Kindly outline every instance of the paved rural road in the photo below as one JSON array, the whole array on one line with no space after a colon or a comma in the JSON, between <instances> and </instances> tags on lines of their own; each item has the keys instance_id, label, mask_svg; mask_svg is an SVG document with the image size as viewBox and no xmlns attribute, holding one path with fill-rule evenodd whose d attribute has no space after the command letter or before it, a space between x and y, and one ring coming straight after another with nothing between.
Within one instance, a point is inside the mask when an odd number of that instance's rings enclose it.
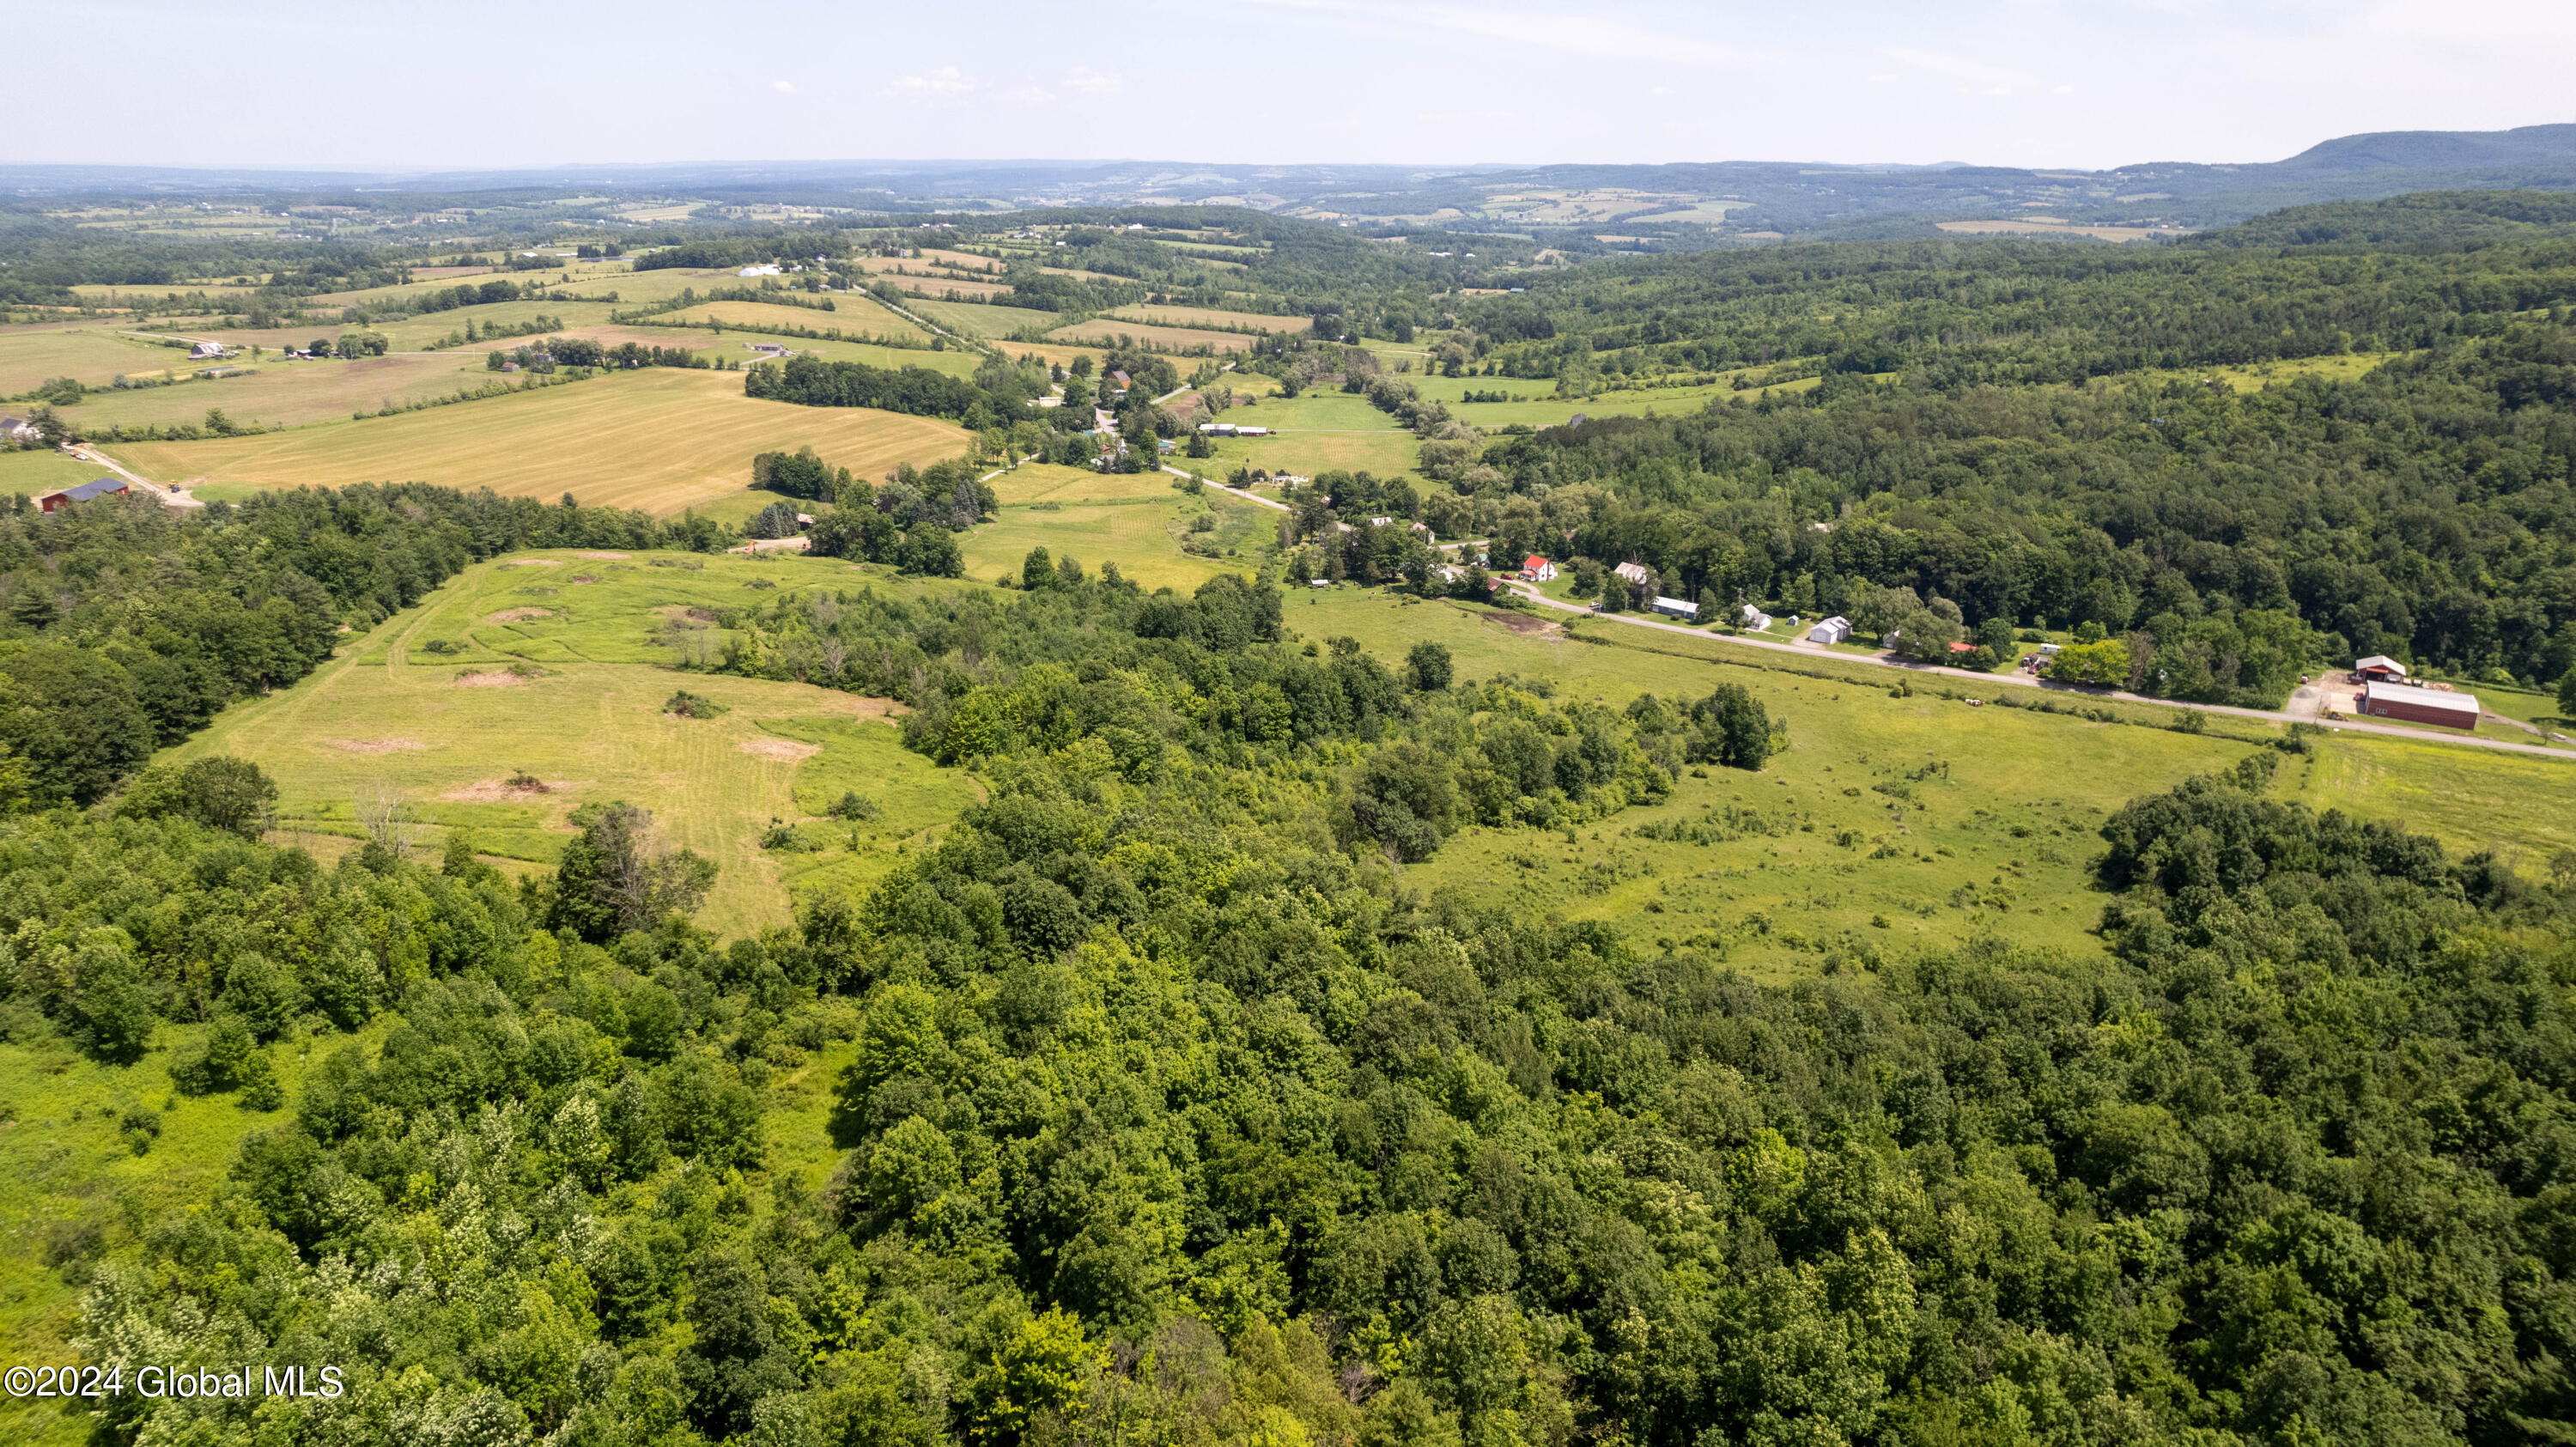
<instances>
[{"instance_id":1,"label":"paved rural road","mask_svg":"<svg viewBox=\"0 0 2576 1447\"><path fill-rule=\"evenodd\" d=\"M1526 600L1549 609L1579 614L1588 618L1708 640L1717 644L1890 668L1910 673L1943 675L1972 682L2031 688L2078 697L2103 698L2279 723L2314 721L2288 712L2174 701L2118 691L2102 692L2072 685L2054 684L2017 673L1995 674L1913 663L1888 656L1861 656L1831 653L1819 646L1717 635L1637 615L1600 613L1591 607L1548 598L1529 585L1513 581L1512 589ZM2542 746L2348 719L2322 727L2479 748L2576 763L2576 752Z\"/></svg>"}]
</instances>

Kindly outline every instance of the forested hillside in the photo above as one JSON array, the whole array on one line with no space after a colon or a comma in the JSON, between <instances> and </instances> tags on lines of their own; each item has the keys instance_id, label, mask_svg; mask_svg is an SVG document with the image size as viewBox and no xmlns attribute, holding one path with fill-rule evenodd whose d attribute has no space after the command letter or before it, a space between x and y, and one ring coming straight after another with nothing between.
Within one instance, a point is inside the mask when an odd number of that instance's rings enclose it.
<instances>
[{"instance_id":1,"label":"forested hillside","mask_svg":"<svg viewBox=\"0 0 2576 1447\"><path fill-rule=\"evenodd\" d=\"M212 1208L68 1235L90 1362L344 1363L351 1391L334 1400L104 1402L113 1435L151 1441L1013 1443L1139 1439L1394 1443L2516 1440L2567 1429L2570 1092L2568 894L2394 831L2262 801L2266 759L2125 809L2104 828L2115 967L2079 978L2000 946L1761 988L1704 948L1642 953L1610 932L1422 898L1367 852L1334 847L1355 795L1302 765L1344 746L1192 724L1186 671L1264 672L1261 610L1220 589L1138 632L1101 626L1129 608L1092 581L981 619L870 608L853 655L977 633L995 651L1034 651L1084 620L1109 641L1072 673L1038 665L915 721L917 746L980 757L993 797L860 898L818 898L793 932L718 942L676 917L623 933L572 927L568 898L623 898L607 822L554 879L512 889L460 849L437 871L375 853L332 869L188 821L31 816L0 830L0 930L13 1036L61 1031L95 1053L136 1049L162 1012L227 1021L187 1078L262 1108L268 1037L322 1030L321 1065L240 1155ZM763 1175L768 1080L820 1050L850 1051L829 1127L843 1162L828 1178ZM1446 729L1490 759L1516 716L1548 747L1553 711L1507 686L1433 682L1387 686L1378 730ZM328 1042L386 1012L376 1047Z\"/></svg>"},{"instance_id":2,"label":"forested hillside","mask_svg":"<svg viewBox=\"0 0 2576 1447\"><path fill-rule=\"evenodd\" d=\"M1527 295L1477 304L1485 371L1556 378L1574 396L1679 369L1777 361L1764 380L1824 374L1819 386L1779 396L1759 387L1687 416L1609 418L1481 443L1465 462L1424 447L1425 466L1486 504L1504 555L1557 551L1653 566L1665 591L1855 613L1888 587L1955 604L1966 626L2099 626L2128 640L2129 686L2186 699L2275 704L2302 669L2379 651L2475 678L2551 683L2576 666L2576 428L2568 409L2576 393L2576 244L2561 204L2487 199L2474 206L2328 207L2247 227L2293 246L2233 236L2139 252L2040 246L1857 245L1690 258L1536 282ZM2191 373L2192 368L2356 353L2396 354L2349 377L2292 368L2253 392Z\"/></svg>"}]
</instances>

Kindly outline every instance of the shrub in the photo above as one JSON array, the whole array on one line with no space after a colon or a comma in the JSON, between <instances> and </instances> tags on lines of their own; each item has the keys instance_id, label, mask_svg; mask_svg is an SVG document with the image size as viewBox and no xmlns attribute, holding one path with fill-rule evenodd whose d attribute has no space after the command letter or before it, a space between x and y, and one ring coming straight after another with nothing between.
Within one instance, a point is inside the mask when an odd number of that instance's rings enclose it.
<instances>
[{"instance_id":1,"label":"shrub","mask_svg":"<svg viewBox=\"0 0 2576 1447\"><path fill-rule=\"evenodd\" d=\"M664 712L689 719L711 719L728 711L727 707L686 690L679 690L665 703Z\"/></svg>"}]
</instances>

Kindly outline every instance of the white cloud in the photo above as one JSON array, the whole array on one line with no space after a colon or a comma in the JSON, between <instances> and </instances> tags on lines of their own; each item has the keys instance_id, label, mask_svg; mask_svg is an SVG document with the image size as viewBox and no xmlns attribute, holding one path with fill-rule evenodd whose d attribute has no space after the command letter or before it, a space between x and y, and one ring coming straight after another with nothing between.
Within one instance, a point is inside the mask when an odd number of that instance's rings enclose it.
<instances>
[{"instance_id":1,"label":"white cloud","mask_svg":"<svg viewBox=\"0 0 2576 1447\"><path fill-rule=\"evenodd\" d=\"M771 88L775 91L782 94L791 94L795 92L796 87L790 80L778 79L771 82Z\"/></svg>"},{"instance_id":2,"label":"white cloud","mask_svg":"<svg viewBox=\"0 0 2576 1447\"><path fill-rule=\"evenodd\" d=\"M2018 70L1939 52L1899 47L1880 47L1880 53L1910 68L1960 81L1991 95L2007 95L2038 84L2032 76Z\"/></svg>"},{"instance_id":3,"label":"white cloud","mask_svg":"<svg viewBox=\"0 0 2576 1447\"><path fill-rule=\"evenodd\" d=\"M1085 66L1075 66L1065 73L1062 83L1066 88L1086 95L1109 95L1123 91L1123 77L1114 73L1102 73Z\"/></svg>"},{"instance_id":4,"label":"white cloud","mask_svg":"<svg viewBox=\"0 0 2576 1447\"><path fill-rule=\"evenodd\" d=\"M890 96L955 96L970 93L982 88L983 82L966 74L958 67L952 65L940 67L925 74L900 76L891 81L883 94Z\"/></svg>"}]
</instances>

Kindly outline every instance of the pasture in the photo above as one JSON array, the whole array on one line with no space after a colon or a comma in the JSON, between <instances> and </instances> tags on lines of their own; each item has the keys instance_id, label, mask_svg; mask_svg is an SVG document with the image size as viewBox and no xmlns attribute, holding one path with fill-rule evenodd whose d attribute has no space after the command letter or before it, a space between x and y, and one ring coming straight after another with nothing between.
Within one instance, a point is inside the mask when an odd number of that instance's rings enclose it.
<instances>
[{"instance_id":1,"label":"pasture","mask_svg":"<svg viewBox=\"0 0 2576 1447\"><path fill-rule=\"evenodd\" d=\"M626 557L558 551L521 555L470 569L294 687L235 707L169 757L230 754L255 760L279 782L281 830L321 838L357 838L353 800L380 781L401 792L425 849L441 848L449 831L468 830L478 851L502 861L549 868L574 830L567 817L579 805L624 799L653 809L663 839L717 861L720 873L700 923L728 934L787 923L794 882L861 884L891 862L895 846L946 823L973 796L968 782L902 749L883 702L801 684L674 671L686 634L724 635L712 622L723 610L776 598L780 588L865 586L853 565L826 559L645 554ZM846 788L871 796L885 812L856 827L814 818ZM681 686L728 707L719 718L686 720L661 711ZM762 850L759 840L774 818L808 829L812 851ZM538 676L496 685L512 662L536 664ZM543 792L508 786L520 771L545 782Z\"/></svg>"},{"instance_id":2,"label":"pasture","mask_svg":"<svg viewBox=\"0 0 2576 1447\"><path fill-rule=\"evenodd\" d=\"M1011 293L1012 288L1006 284L941 275L897 274L880 278L890 281L906 294L927 299L946 299L953 297L980 301Z\"/></svg>"},{"instance_id":3,"label":"pasture","mask_svg":"<svg viewBox=\"0 0 2576 1447\"><path fill-rule=\"evenodd\" d=\"M1025 325L1042 322L1052 314L1014 307L998 307L985 304L914 299L908 298L903 304L906 309L949 331L977 339L996 338Z\"/></svg>"},{"instance_id":4,"label":"pasture","mask_svg":"<svg viewBox=\"0 0 2576 1447\"><path fill-rule=\"evenodd\" d=\"M551 499L569 491L588 504L638 508L665 515L743 489L754 453L807 446L864 476L876 477L904 460L923 465L964 450L965 431L938 420L860 409L812 408L743 397L741 374L650 368L522 394L362 421L341 421L248 438L121 444L107 448L121 461L158 481L198 485L198 495L218 499L258 489L342 485L358 481L420 481Z\"/></svg>"},{"instance_id":5,"label":"pasture","mask_svg":"<svg viewBox=\"0 0 2576 1447\"><path fill-rule=\"evenodd\" d=\"M22 394L53 378L68 377L92 386L104 386L119 374L157 374L187 365L187 349L166 347L104 326L63 328L15 328L0 332L0 397ZM12 405L11 412L23 412L23 406Z\"/></svg>"}]
</instances>

